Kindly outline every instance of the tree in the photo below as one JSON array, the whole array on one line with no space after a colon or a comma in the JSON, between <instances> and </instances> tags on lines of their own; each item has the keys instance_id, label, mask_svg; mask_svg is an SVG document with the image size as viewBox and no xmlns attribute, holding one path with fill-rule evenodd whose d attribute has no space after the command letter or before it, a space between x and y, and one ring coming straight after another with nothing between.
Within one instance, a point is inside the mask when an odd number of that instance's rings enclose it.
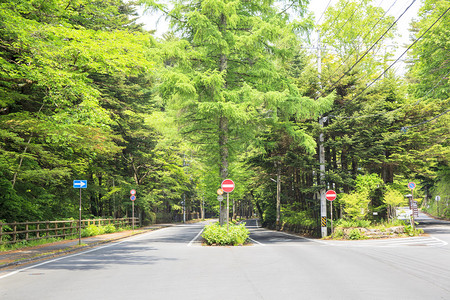
<instances>
[{"instance_id":1,"label":"tree","mask_svg":"<svg viewBox=\"0 0 450 300\"><path fill-rule=\"evenodd\" d=\"M273 2L253 4L241 1L209 1L205 2L174 3L173 8L167 14L175 31L181 38L167 43L160 50L167 66L162 72L161 95L165 98L171 100L176 110L181 112L182 132L193 142L200 145L210 159L210 165L218 164L220 177L224 179L229 175L230 161L235 160L237 152L244 151L246 146L258 130L258 121L265 116L277 118L277 111L272 109L291 103L297 108L296 113L302 113L298 108L306 99L298 92L298 88L289 81L283 66L293 54L292 50L298 41L294 31L301 29L301 24L288 22L287 13L273 7ZM304 12L304 1L292 2L292 8Z\"/></svg>"},{"instance_id":2,"label":"tree","mask_svg":"<svg viewBox=\"0 0 450 300\"><path fill-rule=\"evenodd\" d=\"M67 188L72 177L91 173L94 162L109 160L122 149L116 144L120 139L111 128L112 120L108 112L103 106L102 92L95 81L100 75L123 74L127 76L145 73L152 68L152 63L145 57L148 35L140 30L128 17L132 10L130 4L114 1L93 3L88 1L66 2L56 0L38 4L32 1L10 1L1 3L0 16L2 23L0 30L0 103L1 107L0 124L0 149L2 156L2 180L10 192L5 194L0 218L4 216L15 221L59 215L66 216L76 212L73 204L63 195L71 195ZM12 199L21 199L16 203L24 208L20 211L13 210ZM60 197L69 203L61 203ZM10 207L15 213L9 215Z\"/></svg>"}]
</instances>

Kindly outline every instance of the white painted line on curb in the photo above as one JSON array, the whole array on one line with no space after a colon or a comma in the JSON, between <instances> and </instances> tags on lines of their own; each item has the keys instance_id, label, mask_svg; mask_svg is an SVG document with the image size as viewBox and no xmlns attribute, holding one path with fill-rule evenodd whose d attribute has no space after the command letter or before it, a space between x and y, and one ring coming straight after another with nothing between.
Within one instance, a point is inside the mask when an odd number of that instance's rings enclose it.
<instances>
[{"instance_id":1,"label":"white painted line on curb","mask_svg":"<svg viewBox=\"0 0 450 300\"><path fill-rule=\"evenodd\" d=\"M189 242L187 246L189 247L193 245L191 244L199 237L202 232L203 232L204 228L202 228L202 230Z\"/></svg>"},{"instance_id":2,"label":"white painted line on curb","mask_svg":"<svg viewBox=\"0 0 450 300\"><path fill-rule=\"evenodd\" d=\"M250 240L255 243L262 246L266 246L264 244L255 240L254 239L249 237Z\"/></svg>"}]
</instances>

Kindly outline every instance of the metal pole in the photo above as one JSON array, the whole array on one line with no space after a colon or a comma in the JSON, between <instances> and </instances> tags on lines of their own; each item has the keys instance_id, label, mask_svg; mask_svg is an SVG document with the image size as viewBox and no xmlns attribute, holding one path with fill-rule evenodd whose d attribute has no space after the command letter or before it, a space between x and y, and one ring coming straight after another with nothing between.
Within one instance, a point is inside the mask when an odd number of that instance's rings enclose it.
<instances>
[{"instance_id":1,"label":"metal pole","mask_svg":"<svg viewBox=\"0 0 450 300\"><path fill-rule=\"evenodd\" d=\"M223 223L223 217L222 208L222 204L221 206L222 201L219 201L219 223L222 227Z\"/></svg>"},{"instance_id":2,"label":"metal pole","mask_svg":"<svg viewBox=\"0 0 450 300\"><path fill-rule=\"evenodd\" d=\"M333 232L334 234L333 229L333 204L332 206L333 201L330 201L330 209L331 213L330 211L331 225L331 238L333 238Z\"/></svg>"},{"instance_id":3,"label":"metal pole","mask_svg":"<svg viewBox=\"0 0 450 300\"><path fill-rule=\"evenodd\" d=\"M82 202L81 197L81 187L79 190L80 195L79 206L79 245L81 245L81 221L82 215L81 200Z\"/></svg>"},{"instance_id":4,"label":"metal pole","mask_svg":"<svg viewBox=\"0 0 450 300\"><path fill-rule=\"evenodd\" d=\"M276 183L277 183L276 210L276 230L280 230L280 214L281 202L280 198L281 190L281 184L280 179L281 175L280 172L280 168L279 163L276 163L277 171L277 179Z\"/></svg>"},{"instance_id":5,"label":"metal pole","mask_svg":"<svg viewBox=\"0 0 450 300\"><path fill-rule=\"evenodd\" d=\"M411 200L411 225L414 233L415 229L414 214L414 204L413 189L411 189L411 197L412 195Z\"/></svg>"},{"instance_id":6,"label":"metal pole","mask_svg":"<svg viewBox=\"0 0 450 300\"><path fill-rule=\"evenodd\" d=\"M227 206L226 215L227 229L227 233L229 229L229 193L227 193Z\"/></svg>"},{"instance_id":7,"label":"metal pole","mask_svg":"<svg viewBox=\"0 0 450 300\"><path fill-rule=\"evenodd\" d=\"M185 197L185 193L183 193L183 223L187 222L186 221L186 205L185 200L186 202Z\"/></svg>"},{"instance_id":8,"label":"metal pole","mask_svg":"<svg viewBox=\"0 0 450 300\"><path fill-rule=\"evenodd\" d=\"M132 230L134 231L135 222L134 215L134 201L132 201Z\"/></svg>"}]
</instances>

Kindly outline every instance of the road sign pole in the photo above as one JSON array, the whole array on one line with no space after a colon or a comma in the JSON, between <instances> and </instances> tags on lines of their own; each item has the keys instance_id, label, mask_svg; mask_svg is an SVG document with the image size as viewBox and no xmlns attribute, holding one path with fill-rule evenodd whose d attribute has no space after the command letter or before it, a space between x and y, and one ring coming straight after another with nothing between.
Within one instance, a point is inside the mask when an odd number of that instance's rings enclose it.
<instances>
[{"instance_id":1,"label":"road sign pole","mask_svg":"<svg viewBox=\"0 0 450 300\"><path fill-rule=\"evenodd\" d=\"M223 219L222 208L222 201L220 201L219 204L219 223L222 227L223 223Z\"/></svg>"},{"instance_id":2,"label":"road sign pole","mask_svg":"<svg viewBox=\"0 0 450 300\"><path fill-rule=\"evenodd\" d=\"M415 230L415 226L414 213L414 204L413 189L411 189L411 209L412 207L411 213L412 211L411 216L411 225L414 233Z\"/></svg>"},{"instance_id":3,"label":"road sign pole","mask_svg":"<svg viewBox=\"0 0 450 300\"><path fill-rule=\"evenodd\" d=\"M227 204L226 215L227 229L227 233L229 230L229 194L227 191Z\"/></svg>"},{"instance_id":4,"label":"road sign pole","mask_svg":"<svg viewBox=\"0 0 450 300\"><path fill-rule=\"evenodd\" d=\"M135 222L134 213L134 201L132 201L132 230L134 231Z\"/></svg>"},{"instance_id":5,"label":"road sign pole","mask_svg":"<svg viewBox=\"0 0 450 300\"><path fill-rule=\"evenodd\" d=\"M81 195L81 187L79 190L80 197L79 200L79 245L81 245L81 225L82 213L81 202L82 200Z\"/></svg>"},{"instance_id":6,"label":"road sign pole","mask_svg":"<svg viewBox=\"0 0 450 300\"><path fill-rule=\"evenodd\" d=\"M330 201L330 213L331 229L331 237L333 240L333 201Z\"/></svg>"}]
</instances>

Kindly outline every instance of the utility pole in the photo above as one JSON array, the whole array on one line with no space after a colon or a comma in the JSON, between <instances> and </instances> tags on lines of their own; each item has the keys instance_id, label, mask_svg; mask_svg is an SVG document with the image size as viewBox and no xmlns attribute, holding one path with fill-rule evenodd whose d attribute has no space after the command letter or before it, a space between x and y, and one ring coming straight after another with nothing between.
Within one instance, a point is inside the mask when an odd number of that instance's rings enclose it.
<instances>
[{"instance_id":1,"label":"utility pole","mask_svg":"<svg viewBox=\"0 0 450 300\"><path fill-rule=\"evenodd\" d=\"M186 201L185 192L183 192L183 199L182 203L183 207L183 223L186 223ZM183 155L183 171L185 166L186 167L187 166L185 158L185 152Z\"/></svg>"},{"instance_id":2,"label":"utility pole","mask_svg":"<svg viewBox=\"0 0 450 300\"><path fill-rule=\"evenodd\" d=\"M325 186L325 155L323 143L324 143L324 139L323 130L324 123L328 118L320 116L319 121L321 131L319 137L319 152L320 174L320 184L322 187L320 190L320 198L321 230L321 236L326 238L327 234L327 224L326 220L327 216L326 201L325 195L326 191ZM321 86L320 78L321 72L321 52L320 37L320 33L321 32L317 31L317 65L319 80L319 85Z\"/></svg>"},{"instance_id":3,"label":"utility pole","mask_svg":"<svg viewBox=\"0 0 450 300\"><path fill-rule=\"evenodd\" d=\"M281 177L280 166L279 162L276 162L275 165L276 165L277 173L277 181L276 179L277 186L277 190L276 209L276 229L279 230L280 230L281 226L280 225L280 212L281 202L280 198L281 190Z\"/></svg>"}]
</instances>

